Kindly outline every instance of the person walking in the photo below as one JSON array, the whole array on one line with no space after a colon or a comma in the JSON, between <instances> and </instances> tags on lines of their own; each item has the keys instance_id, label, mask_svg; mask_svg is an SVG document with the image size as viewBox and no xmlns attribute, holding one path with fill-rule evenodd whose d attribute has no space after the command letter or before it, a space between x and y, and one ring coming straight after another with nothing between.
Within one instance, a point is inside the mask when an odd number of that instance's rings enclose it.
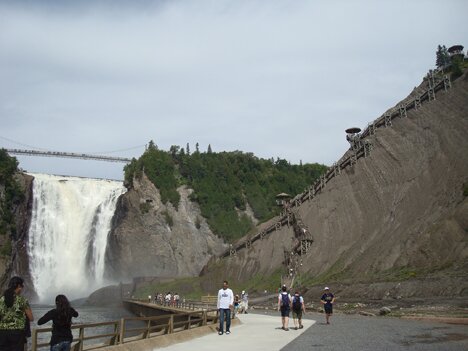
<instances>
[{"instance_id":1,"label":"person walking","mask_svg":"<svg viewBox=\"0 0 468 351\"><path fill-rule=\"evenodd\" d=\"M235 317L239 309L240 303L239 295L236 294L234 298L233 309L233 317L231 318L235 319Z\"/></svg>"},{"instance_id":2,"label":"person walking","mask_svg":"<svg viewBox=\"0 0 468 351\"><path fill-rule=\"evenodd\" d=\"M223 283L223 288L219 290L218 295L217 302L217 306L219 313L219 323L220 321L219 327L218 334L223 336L224 330L224 320L226 320L226 334L228 335L230 334L231 314L231 308L233 307L233 303L234 297L233 292L228 286L228 281L225 280Z\"/></svg>"},{"instance_id":3,"label":"person walking","mask_svg":"<svg viewBox=\"0 0 468 351\"><path fill-rule=\"evenodd\" d=\"M331 316L333 313L333 305L335 301L335 297L334 296L330 291L329 287L325 287L324 289L324 293L321 298L321 303L324 305L324 309L326 317L326 324L330 324L329 320Z\"/></svg>"},{"instance_id":4,"label":"person walking","mask_svg":"<svg viewBox=\"0 0 468 351\"><path fill-rule=\"evenodd\" d=\"M291 304L291 297L287 290L287 289L286 285L283 285L280 293L278 296L278 309L281 313L282 325L282 329L286 331L289 331L289 319Z\"/></svg>"},{"instance_id":5,"label":"person walking","mask_svg":"<svg viewBox=\"0 0 468 351\"><path fill-rule=\"evenodd\" d=\"M24 282L22 278L14 275L9 282L8 287L0 298L0 350L5 351L23 351L26 338L26 331L25 331L27 320L32 321L34 320L33 315L28 300L20 295L24 287Z\"/></svg>"},{"instance_id":6,"label":"person walking","mask_svg":"<svg viewBox=\"0 0 468 351\"><path fill-rule=\"evenodd\" d=\"M249 312L247 312L248 308L248 293L246 291L242 291L241 295L242 303L242 312L246 314Z\"/></svg>"},{"instance_id":7,"label":"person walking","mask_svg":"<svg viewBox=\"0 0 468 351\"><path fill-rule=\"evenodd\" d=\"M51 351L69 351L73 340L73 336L71 330L71 323L72 317L78 317L78 313L70 304L66 296L64 295L57 295L55 300L56 308L49 311L38 320L38 325L41 325L51 321L53 322L52 329L52 334L50 342L51 347L50 348Z\"/></svg>"},{"instance_id":8,"label":"person walking","mask_svg":"<svg viewBox=\"0 0 468 351\"><path fill-rule=\"evenodd\" d=\"M292 313L294 325L296 330L301 329L303 328L302 321L302 316L304 312L305 314L305 306L303 298L297 290L292 298Z\"/></svg>"}]
</instances>

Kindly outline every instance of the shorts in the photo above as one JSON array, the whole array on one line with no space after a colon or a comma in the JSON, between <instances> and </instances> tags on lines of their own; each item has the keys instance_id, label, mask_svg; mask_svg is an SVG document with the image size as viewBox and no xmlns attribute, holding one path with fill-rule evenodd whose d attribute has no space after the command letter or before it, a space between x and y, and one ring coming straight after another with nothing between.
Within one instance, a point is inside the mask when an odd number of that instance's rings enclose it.
<instances>
[{"instance_id":1,"label":"shorts","mask_svg":"<svg viewBox=\"0 0 468 351\"><path fill-rule=\"evenodd\" d=\"M294 311L293 309L292 314L293 319L302 319L302 310L298 311Z\"/></svg>"},{"instance_id":2,"label":"shorts","mask_svg":"<svg viewBox=\"0 0 468 351\"><path fill-rule=\"evenodd\" d=\"M329 315L333 314L333 305L329 304L325 304L324 306L324 310L326 314L331 314Z\"/></svg>"},{"instance_id":3,"label":"shorts","mask_svg":"<svg viewBox=\"0 0 468 351\"><path fill-rule=\"evenodd\" d=\"M284 317L289 317L290 312L290 308L286 307L288 308L284 308L282 307L280 308L281 314L281 316Z\"/></svg>"}]
</instances>

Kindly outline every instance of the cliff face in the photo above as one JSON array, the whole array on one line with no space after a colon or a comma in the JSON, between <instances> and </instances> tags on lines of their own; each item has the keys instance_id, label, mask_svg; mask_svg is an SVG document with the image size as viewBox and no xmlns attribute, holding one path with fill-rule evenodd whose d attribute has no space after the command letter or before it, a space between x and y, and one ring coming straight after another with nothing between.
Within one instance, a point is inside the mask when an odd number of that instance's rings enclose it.
<instances>
[{"instance_id":1,"label":"cliff face","mask_svg":"<svg viewBox=\"0 0 468 351\"><path fill-rule=\"evenodd\" d=\"M134 179L133 188L123 195L119 200L113 222L113 229L109 236L106 254L106 264L108 277L114 280L130 281L133 277L144 276L173 277L198 275L201 269L207 262L211 256L219 254L227 248L222 240L213 234L202 216L197 205L188 199L191 190L183 186L178 189L181 199L177 210L170 204L164 205L161 201L159 192L144 174L141 180Z\"/></svg>"},{"instance_id":2,"label":"cliff face","mask_svg":"<svg viewBox=\"0 0 468 351\"><path fill-rule=\"evenodd\" d=\"M15 177L17 181L22 189L24 194L24 198L22 202L14 205L11 209L14 219L16 234L10 235L3 235L0 237L2 249L6 245L11 247L10 254L7 254L5 249L5 255L0 256L0 288L2 292L8 283L9 278L14 275L19 275L25 279L25 295L32 297L36 296L31 286L33 286L29 275L29 267L26 243L28 239L28 231L30 222L32 205L32 185L33 177L23 173L18 173ZM7 241L11 242L8 245Z\"/></svg>"},{"instance_id":3,"label":"cliff face","mask_svg":"<svg viewBox=\"0 0 468 351\"><path fill-rule=\"evenodd\" d=\"M468 295L468 198L463 193L468 181L468 75L466 74L453 83L451 90L437 92L436 100L424 103L420 109L409 110L407 118L395 119L391 127L377 129L376 133L367 139L374 145L370 156L359 159L355 165L347 168L329 182L321 193L313 199L305 202L296 210L311 231L314 241L308 254L303 257L298 278L305 282L340 283L355 285L360 282L375 283L374 297L381 298L391 293L409 296L436 295ZM283 250L291 250L294 234L291 227L285 226L261 240L254 242L251 248L239 250L237 256L219 260L204 268L206 288L210 281L227 278L241 283L256 274L267 275L284 268ZM363 294L362 288L347 292L349 296ZM413 283L421 279L425 285ZM399 283L376 283L395 281Z\"/></svg>"}]
</instances>

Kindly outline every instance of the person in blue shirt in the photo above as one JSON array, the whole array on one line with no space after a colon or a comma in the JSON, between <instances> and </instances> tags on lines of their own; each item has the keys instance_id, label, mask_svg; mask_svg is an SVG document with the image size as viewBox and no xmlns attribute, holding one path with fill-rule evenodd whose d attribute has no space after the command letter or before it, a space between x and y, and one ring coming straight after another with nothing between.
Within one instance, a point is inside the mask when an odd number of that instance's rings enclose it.
<instances>
[{"instance_id":1,"label":"person in blue shirt","mask_svg":"<svg viewBox=\"0 0 468 351\"><path fill-rule=\"evenodd\" d=\"M333 305L335 301L335 297L334 296L330 291L329 287L325 287L324 289L324 293L321 298L321 303L324 305L324 309L326 317L326 324L330 324L329 320L331 315L333 314Z\"/></svg>"}]
</instances>

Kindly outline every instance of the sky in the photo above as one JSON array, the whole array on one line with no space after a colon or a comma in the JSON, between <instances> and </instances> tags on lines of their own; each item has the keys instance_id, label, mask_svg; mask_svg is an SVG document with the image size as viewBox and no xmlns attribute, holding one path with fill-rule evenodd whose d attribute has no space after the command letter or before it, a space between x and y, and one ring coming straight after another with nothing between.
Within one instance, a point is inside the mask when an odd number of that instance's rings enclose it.
<instances>
[{"instance_id":1,"label":"sky","mask_svg":"<svg viewBox=\"0 0 468 351\"><path fill-rule=\"evenodd\" d=\"M282 158L294 163L323 163L330 166L348 149L344 129L354 126L362 128L407 96L429 70L435 67L435 52L439 44L449 46L460 44L468 48L468 28L465 24L468 11L468 0L394 0L390 1L352 0L303 1L217 0L129 1L117 0L51 1L0 0L0 147L100 154L123 157L139 157L151 139L161 148L168 151L171 145L189 146L193 152L197 141L202 152L210 145L214 152L240 150L264 158ZM22 169L32 172L100 178L123 179L123 164L54 158L17 156Z\"/></svg>"}]
</instances>

